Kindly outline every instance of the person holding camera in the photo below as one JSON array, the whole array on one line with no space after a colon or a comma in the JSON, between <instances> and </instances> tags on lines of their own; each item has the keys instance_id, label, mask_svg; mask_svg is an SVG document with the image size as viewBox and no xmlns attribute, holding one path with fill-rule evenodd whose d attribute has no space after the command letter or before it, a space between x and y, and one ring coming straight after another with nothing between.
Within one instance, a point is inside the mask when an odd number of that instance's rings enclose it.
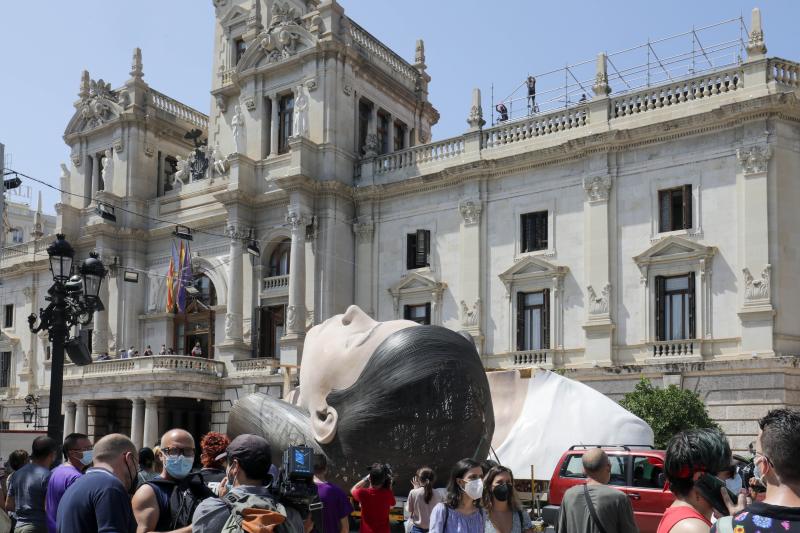
<instances>
[{"instance_id":1,"label":"person holding camera","mask_svg":"<svg viewBox=\"0 0 800 533\"><path fill-rule=\"evenodd\" d=\"M191 532L196 533L218 533L222 531L274 531L278 533L303 533L307 531L297 510L285 507L275 499L269 489L271 478L269 472L271 464L271 449L267 441L258 435L244 434L235 438L228 446L225 452L216 457L217 461L227 460L226 477L221 481L219 497L206 499L198 505L192 518Z\"/></svg>"},{"instance_id":2,"label":"person holding camera","mask_svg":"<svg viewBox=\"0 0 800 533\"><path fill-rule=\"evenodd\" d=\"M388 465L376 463L370 468L369 475L357 483L351 490L351 494L361 507L361 518L360 533L390 533L389 515L390 509L397 503L391 488L392 481L391 470Z\"/></svg>"}]
</instances>

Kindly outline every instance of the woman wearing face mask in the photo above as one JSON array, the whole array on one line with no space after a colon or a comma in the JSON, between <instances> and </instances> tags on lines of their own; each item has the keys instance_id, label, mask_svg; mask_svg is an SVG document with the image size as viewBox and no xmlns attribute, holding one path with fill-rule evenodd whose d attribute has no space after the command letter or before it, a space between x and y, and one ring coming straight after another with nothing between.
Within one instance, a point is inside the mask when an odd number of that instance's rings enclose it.
<instances>
[{"instance_id":1,"label":"woman wearing face mask","mask_svg":"<svg viewBox=\"0 0 800 533\"><path fill-rule=\"evenodd\" d=\"M485 516L481 506L481 499L483 495L483 470L479 462L467 458L457 462L450 474L445 502L437 504L431 513L430 526L430 533L483 533Z\"/></svg>"},{"instance_id":2,"label":"woman wearing face mask","mask_svg":"<svg viewBox=\"0 0 800 533\"><path fill-rule=\"evenodd\" d=\"M495 466L489 470L484 479L484 493L483 502L488 512L485 524L485 533L530 533L534 530L530 517L522 508L513 486L514 482L513 475L510 469L502 466Z\"/></svg>"}]
</instances>

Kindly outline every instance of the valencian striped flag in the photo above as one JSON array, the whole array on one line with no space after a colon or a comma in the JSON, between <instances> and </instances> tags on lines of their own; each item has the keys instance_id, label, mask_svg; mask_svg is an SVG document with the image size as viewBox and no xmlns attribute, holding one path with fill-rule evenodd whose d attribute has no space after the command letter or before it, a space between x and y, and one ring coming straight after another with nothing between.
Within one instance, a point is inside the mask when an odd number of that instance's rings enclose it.
<instances>
[{"instance_id":1,"label":"valencian striped flag","mask_svg":"<svg viewBox=\"0 0 800 533\"><path fill-rule=\"evenodd\" d=\"M176 280L176 292L178 312L184 312L186 307L187 297L186 287L191 284L193 278L191 268L191 257L189 244L181 241L178 266L178 276Z\"/></svg>"},{"instance_id":2,"label":"valencian striped flag","mask_svg":"<svg viewBox=\"0 0 800 533\"><path fill-rule=\"evenodd\" d=\"M166 312L173 312L176 304L175 291L176 270L179 264L178 262L179 258L174 241L172 244L172 254L171 256L166 279L167 293Z\"/></svg>"}]
</instances>

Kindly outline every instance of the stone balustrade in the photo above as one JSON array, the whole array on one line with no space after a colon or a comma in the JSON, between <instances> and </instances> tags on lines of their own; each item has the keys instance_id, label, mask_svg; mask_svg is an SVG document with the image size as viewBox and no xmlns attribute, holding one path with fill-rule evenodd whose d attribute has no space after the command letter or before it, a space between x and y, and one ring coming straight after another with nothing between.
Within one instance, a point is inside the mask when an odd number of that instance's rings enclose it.
<instances>
[{"instance_id":1,"label":"stone balustrade","mask_svg":"<svg viewBox=\"0 0 800 533\"><path fill-rule=\"evenodd\" d=\"M280 365L279 360L272 358L254 358L248 359L233 360L233 365L234 369L230 377L252 376L272 375L277 373Z\"/></svg>"},{"instance_id":2,"label":"stone balustrade","mask_svg":"<svg viewBox=\"0 0 800 533\"><path fill-rule=\"evenodd\" d=\"M408 167L427 163L444 161L457 157L465 151L465 139L461 136L415 147L379 156L375 160L375 173L381 174Z\"/></svg>"},{"instance_id":3,"label":"stone balustrade","mask_svg":"<svg viewBox=\"0 0 800 533\"><path fill-rule=\"evenodd\" d=\"M540 367L550 369L554 366L555 351L551 349L543 349L541 350L517 351L493 355L489 356L487 363L488 368L508 369L530 367Z\"/></svg>"},{"instance_id":4,"label":"stone balustrade","mask_svg":"<svg viewBox=\"0 0 800 533\"><path fill-rule=\"evenodd\" d=\"M236 70L235 68L230 68L220 72L221 84L222 87L225 87L229 85L233 84L233 77Z\"/></svg>"},{"instance_id":5,"label":"stone balustrade","mask_svg":"<svg viewBox=\"0 0 800 533\"><path fill-rule=\"evenodd\" d=\"M700 344L698 340L688 340L659 341L650 343L648 345L653 358L686 357L700 354Z\"/></svg>"},{"instance_id":6,"label":"stone balustrade","mask_svg":"<svg viewBox=\"0 0 800 533\"><path fill-rule=\"evenodd\" d=\"M413 90L415 88L418 75L416 69L397 54L383 44L363 28L351 20L349 22L349 30L350 36L353 42L370 57L376 60L379 66L384 66L389 73L396 73L398 78Z\"/></svg>"},{"instance_id":7,"label":"stone balustrade","mask_svg":"<svg viewBox=\"0 0 800 533\"><path fill-rule=\"evenodd\" d=\"M776 58L769 60L768 73L768 80L773 80L779 83L800 89L800 64L782 59Z\"/></svg>"},{"instance_id":8,"label":"stone balustrade","mask_svg":"<svg viewBox=\"0 0 800 533\"><path fill-rule=\"evenodd\" d=\"M224 375L225 366L224 362L198 357L174 355L157 355L153 356L143 356L126 359L117 359L102 361L95 361L91 364L86 366L78 366L70 364L64 366L64 380L89 378L97 376L144 374L198 374L212 376L220 378Z\"/></svg>"},{"instance_id":9,"label":"stone balustrade","mask_svg":"<svg viewBox=\"0 0 800 533\"><path fill-rule=\"evenodd\" d=\"M611 118L619 118L679 104L695 100L712 98L717 95L742 89L744 85L743 67L738 66L733 68L719 72L708 73L704 75L627 94L611 100Z\"/></svg>"},{"instance_id":10,"label":"stone balustrade","mask_svg":"<svg viewBox=\"0 0 800 533\"><path fill-rule=\"evenodd\" d=\"M551 134L575 128L586 126L588 122L586 106L551 112L543 115L539 115L521 120L502 123L496 126L483 131L482 147L487 150L500 147L505 145Z\"/></svg>"},{"instance_id":11,"label":"stone balustrade","mask_svg":"<svg viewBox=\"0 0 800 533\"><path fill-rule=\"evenodd\" d=\"M288 290L289 286L289 275L275 276L264 278L263 283L263 290L266 292L284 292Z\"/></svg>"},{"instance_id":12,"label":"stone balustrade","mask_svg":"<svg viewBox=\"0 0 800 533\"><path fill-rule=\"evenodd\" d=\"M149 98L148 103L154 108L199 127L207 130L208 126L208 116L159 92L151 89L149 92Z\"/></svg>"}]
</instances>

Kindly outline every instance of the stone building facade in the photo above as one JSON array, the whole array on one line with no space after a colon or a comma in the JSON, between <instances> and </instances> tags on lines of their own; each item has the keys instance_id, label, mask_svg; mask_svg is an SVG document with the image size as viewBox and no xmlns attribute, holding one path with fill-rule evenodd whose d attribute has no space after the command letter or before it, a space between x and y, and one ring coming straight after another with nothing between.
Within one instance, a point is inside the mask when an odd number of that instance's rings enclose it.
<instances>
[{"instance_id":1,"label":"stone building facade","mask_svg":"<svg viewBox=\"0 0 800 533\"><path fill-rule=\"evenodd\" d=\"M60 182L66 193L57 207L58 226L83 257L96 248L112 273L102 292L106 307L82 333L96 355L131 347L174 347L179 355L105 360L65 370L65 427L100 435L113 430L130 432L137 443L151 444L166 426L224 430L227 411L239 396L258 389L278 396L294 383L307 329L355 303L380 320L407 318L469 332L489 369L541 366L560 370L618 399L643 376L697 390L740 449L755 435L755 419L772 406L800 406L798 261L797 206L800 199L800 65L767 56L759 16L755 18L743 63L630 93L613 94L600 55L593 98L564 109L486 128L479 91L475 91L464 135L432 142L429 134L439 115L428 99L424 44L419 40L413 63L405 60L347 17L338 2L217 0L211 113L208 117L152 89L144 79L141 52L135 50L128 82L116 89L84 72L74 115L63 136L72 153ZM24 394L48 392L48 351L43 338L31 336L21 324L3 333L0 343L12 355L11 376L0 400L0 418L19 428ZM49 281L42 237L1 265L5 287L29 293L17 303L23 316L41 307ZM166 278L175 234L189 228L194 291L185 313L166 312ZM200 342L204 358L184 355ZM113 208L116 222L98 215Z\"/></svg>"}]
</instances>

